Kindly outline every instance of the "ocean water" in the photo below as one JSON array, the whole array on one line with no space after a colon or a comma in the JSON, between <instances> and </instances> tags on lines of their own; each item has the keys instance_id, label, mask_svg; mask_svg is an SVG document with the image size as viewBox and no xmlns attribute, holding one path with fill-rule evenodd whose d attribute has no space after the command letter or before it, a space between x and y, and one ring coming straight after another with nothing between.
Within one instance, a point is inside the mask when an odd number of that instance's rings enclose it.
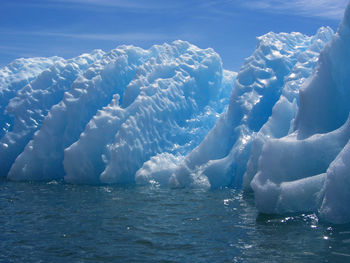
<instances>
[{"instance_id":1,"label":"ocean water","mask_svg":"<svg viewBox=\"0 0 350 263\"><path fill-rule=\"evenodd\" d=\"M240 190L224 189L207 191L182 189L163 189L156 185L146 186L88 186L70 185L55 181L47 183L25 183L11 182L1 179L0 187L0 262L116 262L350 262L350 225L335 226L319 221L315 214L303 214L279 216L259 215L254 206L253 196L243 194Z\"/></svg>"}]
</instances>

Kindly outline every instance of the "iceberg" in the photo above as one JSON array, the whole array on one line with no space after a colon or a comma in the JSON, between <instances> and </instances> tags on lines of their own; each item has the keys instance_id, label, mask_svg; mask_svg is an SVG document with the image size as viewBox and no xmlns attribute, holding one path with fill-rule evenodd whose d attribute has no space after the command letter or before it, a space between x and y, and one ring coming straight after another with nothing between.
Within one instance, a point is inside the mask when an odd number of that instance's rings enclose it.
<instances>
[{"instance_id":1,"label":"iceberg","mask_svg":"<svg viewBox=\"0 0 350 263\"><path fill-rule=\"evenodd\" d=\"M311 37L296 33L284 33L276 34L271 32L259 38L257 47L253 54L247 59L238 74L236 80L227 111L222 114L215 126L195 149L185 157L184 161L180 164L171 177L169 183L170 187L182 187L186 186L197 187L205 186L213 188L229 186L238 187L243 186L245 190L250 190L250 182L256 173L259 156L265 141L271 138L280 138L292 132L292 124L297 112L299 103L298 96L300 88L315 69L320 52L333 36L333 30L324 27L319 29L315 36Z\"/></svg>"},{"instance_id":2,"label":"iceberg","mask_svg":"<svg viewBox=\"0 0 350 263\"><path fill-rule=\"evenodd\" d=\"M70 59L56 57L19 59L0 69L0 176L17 181L35 180L39 181L62 180L68 183L87 184L157 184L173 187L206 188L235 187L254 192L256 207L262 213L287 213L316 212L321 219L338 224L350 222L350 210L346 208L350 200L350 103L350 2L336 34L328 27L321 27L313 37L298 33L269 33L257 38L257 49L246 60L238 73L224 69L219 55L211 48L201 49L187 42L178 40L168 44L155 45L148 49L123 45L108 52L98 50Z\"/></svg>"},{"instance_id":3,"label":"iceberg","mask_svg":"<svg viewBox=\"0 0 350 263\"><path fill-rule=\"evenodd\" d=\"M285 83L282 89L282 93L277 103L273 106L272 113L267 122L262 127L257 134L252 144L252 148L248 162L246 171L243 178L243 189L251 191L250 182L257 172L257 169L262 149L266 141L275 138L280 138L286 136L294 131L294 121L296 117L300 103L299 100L299 92L301 88L312 74L317 65L319 55L326 43L327 43L333 38L333 31L329 28L320 28L316 34L311 40L311 45L303 52L298 56L298 60L289 75L285 79Z\"/></svg>"},{"instance_id":4,"label":"iceberg","mask_svg":"<svg viewBox=\"0 0 350 263\"><path fill-rule=\"evenodd\" d=\"M74 59L66 60L61 59L55 62L52 66L47 68L39 74L33 80L18 91L14 97L10 99L5 109L5 117L11 117L14 122L8 122L8 132L4 134L0 140L0 157L0 175L6 176L9 171L11 166L17 157L23 150L32 137L35 131L39 129L43 120L52 106L61 101L64 93L70 86L73 80L86 69L89 65L102 56L103 52L98 50L90 54L84 54Z\"/></svg>"},{"instance_id":5,"label":"iceberg","mask_svg":"<svg viewBox=\"0 0 350 263\"><path fill-rule=\"evenodd\" d=\"M287 136L267 141L263 147L259 160L259 164L256 175L251 182L251 186L254 191L257 209L264 213L279 213L309 211L318 212L321 218L327 221L335 223L343 223L350 222L350 215L348 209L348 205L350 201L349 182L349 156L350 122L349 118L350 80L350 2L346 9L343 20L331 42L321 52L316 70L300 90L300 106L294 122L294 132Z\"/></svg>"},{"instance_id":6,"label":"iceberg","mask_svg":"<svg viewBox=\"0 0 350 263\"><path fill-rule=\"evenodd\" d=\"M148 52L141 49L126 46L122 46L104 55L98 60L87 68L84 73L77 76L64 94L62 100L57 104L52 107L43 121L40 128L28 143L25 148L12 165L7 177L13 180L46 180L59 179L64 177L64 169L62 164L64 157L64 150L78 139L88 121L96 114L97 110L108 104L115 93L122 92L131 79L138 65L141 64L143 58L149 56Z\"/></svg>"},{"instance_id":7,"label":"iceberg","mask_svg":"<svg viewBox=\"0 0 350 263\"><path fill-rule=\"evenodd\" d=\"M117 94L110 104L99 111L91 120L78 140L65 150L64 166L67 174L64 179L69 182L110 183L134 183L137 170L152 157L160 153L177 154L184 154L197 145L215 123L218 113L222 107L220 101L233 86L222 85L222 67L220 58L212 49L201 50L185 42L178 41L170 45L153 47L152 51L155 55L138 67L133 78L126 88L123 100ZM221 89L230 89L225 92ZM90 142L94 142L92 148Z\"/></svg>"},{"instance_id":8,"label":"iceberg","mask_svg":"<svg viewBox=\"0 0 350 263\"><path fill-rule=\"evenodd\" d=\"M161 156L170 161L181 157L198 145L215 123L228 104L236 73L222 69L221 57L211 49L202 50L184 41L176 41L170 44L156 45L147 50L131 46L121 46L107 53L98 50L67 61L61 60L40 74L13 97L6 107L6 112L15 119L12 129L1 138L2 145L7 145L0 150L2 174L12 180L43 180L62 179L70 183L98 184L103 183L135 183L137 171ZM153 180L152 175L146 180L145 173L138 172L138 179L143 174L143 182Z\"/></svg>"}]
</instances>

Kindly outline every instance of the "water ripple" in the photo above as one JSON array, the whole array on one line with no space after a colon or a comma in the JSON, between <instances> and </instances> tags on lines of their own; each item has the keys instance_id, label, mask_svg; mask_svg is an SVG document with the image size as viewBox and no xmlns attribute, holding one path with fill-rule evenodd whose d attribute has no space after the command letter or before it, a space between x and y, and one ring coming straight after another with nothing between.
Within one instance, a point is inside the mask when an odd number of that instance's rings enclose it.
<instances>
[{"instance_id":1,"label":"water ripple","mask_svg":"<svg viewBox=\"0 0 350 263\"><path fill-rule=\"evenodd\" d=\"M281 216L258 214L254 206L253 196L234 189L224 189L208 191L193 191L185 189L163 189L159 187L82 186L70 185L55 181L47 183L16 183L0 180L0 262L176 262L344 262L350 259L350 225L333 226L318 221L317 214L297 214Z\"/></svg>"}]
</instances>

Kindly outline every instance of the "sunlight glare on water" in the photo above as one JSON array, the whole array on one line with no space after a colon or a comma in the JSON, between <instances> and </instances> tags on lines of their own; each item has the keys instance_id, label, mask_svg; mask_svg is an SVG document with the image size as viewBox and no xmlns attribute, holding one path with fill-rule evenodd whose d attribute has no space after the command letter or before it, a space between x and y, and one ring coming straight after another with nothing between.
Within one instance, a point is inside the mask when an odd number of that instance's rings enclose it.
<instances>
[{"instance_id":1,"label":"sunlight glare on water","mask_svg":"<svg viewBox=\"0 0 350 263\"><path fill-rule=\"evenodd\" d=\"M0 252L0 262L190 262L344 262L350 259L350 225L335 226L320 222L315 214L305 214L282 216L261 215L255 210L253 196L243 194L240 190L226 189L205 191L201 190L178 189L174 190L160 188L155 184L146 187L134 186L127 187L113 186L86 186L70 185L55 181L47 183L16 183L0 180L0 187Z\"/></svg>"}]
</instances>

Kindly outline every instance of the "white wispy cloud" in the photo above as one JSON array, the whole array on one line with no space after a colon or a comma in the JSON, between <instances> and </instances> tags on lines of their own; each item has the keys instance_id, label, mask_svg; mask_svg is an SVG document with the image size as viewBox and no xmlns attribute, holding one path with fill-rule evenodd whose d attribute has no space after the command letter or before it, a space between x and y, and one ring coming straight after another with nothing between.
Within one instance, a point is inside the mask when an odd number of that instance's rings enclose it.
<instances>
[{"instance_id":1,"label":"white wispy cloud","mask_svg":"<svg viewBox=\"0 0 350 263\"><path fill-rule=\"evenodd\" d=\"M298 15L308 17L319 17L331 19L335 19L339 20L343 16L344 10L349 0L296 0L292 1L278 0L250 0L248 1L240 1L242 6L250 9L266 11L267 12L289 14Z\"/></svg>"},{"instance_id":2,"label":"white wispy cloud","mask_svg":"<svg viewBox=\"0 0 350 263\"><path fill-rule=\"evenodd\" d=\"M181 9L186 1L150 0L37 0L36 4L30 3L31 7L35 5L42 8L64 8L83 9L93 11L97 11L96 8L100 11L103 10L109 10L122 9L131 12L148 12L146 13L154 12L173 11Z\"/></svg>"},{"instance_id":3,"label":"white wispy cloud","mask_svg":"<svg viewBox=\"0 0 350 263\"><path fill-rule=\"evenodd\" d=\"M121 33L105 33L107 34L99 33L75 33L44 31L19 31L11 30L13 31L4 30L0 30L0 35L7 35L28 36L49 37L78 39L110 41L142 41L155 40L155 41L171 39L174 37L168 34L160 34L139 32Z\"/></svg>"},{"instance_id":4,"label":"white wispy cloud","mask_svg":"<svg viewBox=\"0 0 350 263\"><path fill-rule=\"evenodd\" d=\"M150 4L146 1L142 1L136 0L132 1L114 0L50 0L48 1L52 3L67 4L77 4L81 6L87 6L89 5L107 7L125 8L142 9L147 9L152 8L152 3Z\"/></svg>"},{"instance_id":5,"label":"white wispy cloud","mask_svg":"<svg viewBox=\"0 0 350 263\"><path fill-rule=\"evenodd\" d=\"M31 35L35 35L47 37L55 37L68 38L83 39L92 40L115 41L129 41L152 40L160 40L169 38L169 36L168 35L160 34L156 34L138 33L140 32L132 33L107 34L91 33L69 33L51 32L47 32L43 31L45 32L30 32Z\"/></svg>"},{"instance_id":6,"label":"white wispy cloud","mask_svg":"<svg viewBox=\"0 0 350 263\"><path fill-rule=\"evenodd\" d=\"M179 13L191 11L205 10L205 13L219 12L231 12L239 7L271 13L290 14L308 17L319 17L338 20L342 17L348 0L260 0L170 0L34 0L32 1L19 3L15 1L11 2L12 5L18 5L22 6L46 8L61 9L71 8L80 10L82 9L92 11L104 11L120 9L128 12L139 13L166 13L175 12Z\"/></svg>"}]
</instances>

